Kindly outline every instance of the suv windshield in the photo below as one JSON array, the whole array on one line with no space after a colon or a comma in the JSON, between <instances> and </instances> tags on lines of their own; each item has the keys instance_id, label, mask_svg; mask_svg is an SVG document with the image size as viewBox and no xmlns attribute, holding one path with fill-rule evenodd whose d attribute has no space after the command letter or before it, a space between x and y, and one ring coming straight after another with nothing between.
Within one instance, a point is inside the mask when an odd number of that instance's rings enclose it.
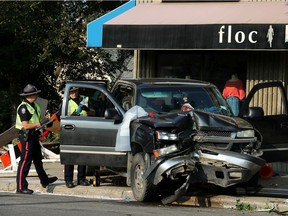
<instances>
[{"instance_id":1,"label":"suv windshield","mask_svg":"<svg viewBox=\"0 0 288 216\"><path fill-rule=\"evenodd\" d=\"M171 87L173 86L166 87L162 87L145 88L141 88L138 92L136 104L140 106L148 112L163 113L170 113L183 111L181 107L186 105L192 108L190 109L220 114L230 116L232 116L232 113L228 105L217 88L210 86L190 86L182 87L184 86Z\"/></svg>"}]
</instances>

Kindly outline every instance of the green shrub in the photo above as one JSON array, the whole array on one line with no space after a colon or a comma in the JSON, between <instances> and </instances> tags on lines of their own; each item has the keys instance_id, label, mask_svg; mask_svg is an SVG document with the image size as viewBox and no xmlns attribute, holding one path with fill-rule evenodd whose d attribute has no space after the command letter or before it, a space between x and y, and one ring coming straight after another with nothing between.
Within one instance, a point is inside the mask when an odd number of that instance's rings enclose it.
<instances>
[{"instance_id":1,"label":"green shrub","mask_svg":"<svg viewBox=\"0 0 288 216\"><path fill-rule=\"evenodd\" d=\"M249 204L248 204L241 202L240 203L240 199L237 199L236 204L236 209L242 211L252 211L256 209L256 207Z\"/></svg>"}]
</instances>

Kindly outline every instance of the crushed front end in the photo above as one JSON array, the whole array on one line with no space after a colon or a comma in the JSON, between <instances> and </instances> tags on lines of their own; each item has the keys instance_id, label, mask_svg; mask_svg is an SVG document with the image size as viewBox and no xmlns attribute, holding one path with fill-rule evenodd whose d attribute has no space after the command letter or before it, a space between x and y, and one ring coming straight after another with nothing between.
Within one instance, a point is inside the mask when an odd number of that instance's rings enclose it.
<instances>
[{"instance_id":1,"label":"crushed front end","mask_svg":"<svg viewBox=\"0 0 288 216\"><path fill-rule=\"evenodd\" d=\"M181 196L185 194L189 185L194 183L211 184L225 188L237 184L249 181L261 168L266 162L260 158L261 135L257 133L249 123L239 118L225 116L199 111L190 111L190 112L166 115L151 118L147 117L137 121L141 128L145 133L142 134L143 138L150 136L149 142L143 143L144 149L146 148L146 152L150 151L153 155L154 159L151 164L144 173L144 178L155 185L159 186L163 196L162 202L165 204L175 201Z\"/></svg>"}]
</instances>

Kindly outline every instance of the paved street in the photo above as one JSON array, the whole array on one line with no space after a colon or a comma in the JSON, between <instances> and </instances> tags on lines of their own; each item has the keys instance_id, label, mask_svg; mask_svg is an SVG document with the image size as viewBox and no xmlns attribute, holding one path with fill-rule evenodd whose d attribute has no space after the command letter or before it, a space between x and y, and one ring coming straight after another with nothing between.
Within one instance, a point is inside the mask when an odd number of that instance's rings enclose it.
<instances>
[{"instance_id":1,"label":"paved street","mask_svg":"<svg viewBox=\"0 0 288 216\"><path fill-rule=\"evenodd\" d=\"M272 216L277 215L276 213L249 211L241 211L233 209L213 208L202 208L188 207L165 205L160 205L157 203L142 203L134 201L127 202L123 201L98 199L92 198L87 198L72 196L54 196L43 194L34 194L29 196L12 193L7 193L0 192L0 216L22 215L37 216L44 214L62 216L67 216L67 212L71 216L105 215L106 216L132 216L136 215L142 216L147 215L168 216L179 216L177 215L186 216L222 216L224 215L239 216L251 215L256 216Z\"/></svg>"},{"instance_id":2,"label":"paved street","mask_svg":"<svg viewBox=\"0 0 288 216\"><path fill-rule=\"evenodd\" d=\"M87 186L88 187L80 186L70 189L66 188L64 180L63 166L58 162L45 162L44 167L49 175L59 177L58 181L51 185L50 185L45 189L41 187L39 180L33 166L28 178L29 188L34 190L35 193L46 194L52 194L73 196L91 198L130 201L135 201L130 187L125 186L125 182L124 178L115 177L114 175L106 176L101 176L101 184L99 187ZM213 196L209 195L203 196L198 195L196 196L185 196L171 205L206 207L234 209L238 206L243 207L250 205L257 211L267 211L267 209L283 212L288 210L288 200L285 198L268 197L244 196L215 195ZM0 181L0 191L10 192L14 193L16 189L15 178L15 174L11 173L1 174ZM281 188L288 189L288 176L276 176L268 180L260 180L260 185L271 188ZM76 181L76 173L74 173L74 178ZM88 175L87 179L93 178Z\"/></svg>"}]
</instances>

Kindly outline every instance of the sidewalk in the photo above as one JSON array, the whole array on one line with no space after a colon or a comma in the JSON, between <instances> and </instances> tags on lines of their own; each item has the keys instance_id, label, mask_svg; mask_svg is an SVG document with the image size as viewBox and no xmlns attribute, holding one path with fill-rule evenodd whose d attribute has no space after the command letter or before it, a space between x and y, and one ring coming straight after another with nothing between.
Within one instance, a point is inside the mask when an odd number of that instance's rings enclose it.
<instances>
[{"instance_id":1,"label":"sidewalk","mask_svg":"<svg viewBox=\"0 0 288 216\"><path fill-rule=\"evenodd\" d=\"M54 183L44 188L41 185L39 179L32 163L31 169L27 178L29 185L29 189L34 190L34 193L52 193L58 195L70 195L77 196L92 197L104 199L134 200L134 198L131 189L123 184L121 186L117 185L113 182L113 176L101 177L101 185L96 187L90 186L77 186L70 189L65 186L64 175L64 166L59 163L61 162L45 162L44 167L49 177L53 176L57 176L58 180ZM4 174L0 173L0 191L16 192L16 173L10 173ZM74 171L74 182L76 185L77 172ZM88 180L92 179L92 176L87 176ZM77 166L74 167L77 168Z\"/></svg>"},{"instance_id":2,"label":"sidewalk","mask_svg":"<svg viewBox=\"0 0 288 216\"><path fill-rule=\"evenodd\" d=\"M44 162L44 168L50 176L57 176L59 180L44 189L40 184L39 180L33 166L31 167L31 171L27 179L29 183L29 188L35 191L33 193L39 193L74 196L89 197L104 199L108 199L130 201L135 201L130 187L126 186L124 179L119 178L114 178L114 176L101 176L101 185L96 187L90 186L79 186L69 189L65 186L63 167L59 162ZM232 208L237 209L237 204L243 206L248 205L252 207L257 211L267 211L271 210L279 212L288 211L288 199L284 198L249 196L230 196L226 195L204 196L194 195L192 196L185 196L176 202L172 203L173 205L177 205L201 207L228 208ZM282 188L288 191L288 176L275 176L268 180L260 180L261 185L266 188ZM16 173L10 174L0 174L0 191L16 192ZM76 180L77 173L74 173L74 179ZM93 177L87 176L88 180ZM122 181L119 183L119 179Z\"/></svg>"}]
</instances>

